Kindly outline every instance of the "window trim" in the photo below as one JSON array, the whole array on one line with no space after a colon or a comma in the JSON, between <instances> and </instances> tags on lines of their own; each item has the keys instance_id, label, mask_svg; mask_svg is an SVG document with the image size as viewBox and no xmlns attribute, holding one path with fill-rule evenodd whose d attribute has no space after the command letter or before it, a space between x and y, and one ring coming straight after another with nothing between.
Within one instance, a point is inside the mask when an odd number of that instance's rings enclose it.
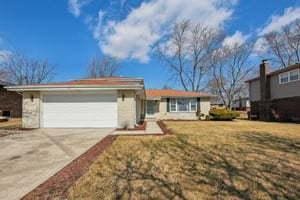
<instances>
[{"instance_id":1,"label":"window trim","mask_svg":"<svg viewBox=\"0 0 300 200\"><path fill-rule=\"evenodd\" d=\"M300 79L300 70L298 69L294 70L289 71L289 82L299 81ZM290 80L291 74L293 72L297 72L298 74L298 79L294 80Z\"/></svg>"},{"instance_id":2,"label":"window trim","mask_svg":"<svg viewBox=\"0 0 300 200\"><path fill-rule=\"evenodd\" d=\"M280 85L289 83L291 82L300 81L300 69L295 69L290 71L289 71L279 74L278 79L279 77L279 83ZM298 74L298 79L294 80L290 80L291 74L293 72L297 72ZM287 82L282 82L282 76L286 76L287 74L287 80L288 78Z\"/></svg>"},{"instance_id":3,"label":"window trim","mask_svg":"<svg viewBox=\"0 0 300 200\"><path fill-rule=\"evenodd\" d=\"M196 98L188 98L180 97L178 98L170 98L169 103L169 112L172 113L193 113L197 112L198 104L198 102ZM179 111L178 108L178 100L181 99L187 99L188 101L188 111ZM191 106L191 102L194 101L195 101L196 110L192 111ZM172 101L175 101L175 104L176 110L172 110Z\"/></svg>"}]
</instances>

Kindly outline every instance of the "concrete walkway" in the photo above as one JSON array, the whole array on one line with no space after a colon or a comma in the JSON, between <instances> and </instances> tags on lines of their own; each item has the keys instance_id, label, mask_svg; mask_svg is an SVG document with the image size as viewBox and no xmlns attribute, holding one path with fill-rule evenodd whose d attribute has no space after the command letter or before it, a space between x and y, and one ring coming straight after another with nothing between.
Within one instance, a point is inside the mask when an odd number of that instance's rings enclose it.
<instances>
[{"instance_id":1,"label":"concrete walkway","mask_svg":"<svg viewBox=\"0 0 300 200\"><path fill-rule=\"evenodd\" d=\"M123 131L114 131L113 135L149 135L147 134L152 135L154 134L157 135L163 134L163 132L156 122L155 120L148 120L146 126L146 130L139 130Z\"/></svg>"},{"instance_id":2,"label":"concrete walkway","mask_svg":"<svg viewBox=\"0 0 300 200\"><path fill-rule=\"evenodd\" d=\"M0 138L0 199L11 200L19 199L26 194L42 183L61 169L74 159L83 153L98 142L107 135L112 132L112 129L38 129L40 130L26 131L20 134L6 136Z\"/></svg>"}]
</instances>

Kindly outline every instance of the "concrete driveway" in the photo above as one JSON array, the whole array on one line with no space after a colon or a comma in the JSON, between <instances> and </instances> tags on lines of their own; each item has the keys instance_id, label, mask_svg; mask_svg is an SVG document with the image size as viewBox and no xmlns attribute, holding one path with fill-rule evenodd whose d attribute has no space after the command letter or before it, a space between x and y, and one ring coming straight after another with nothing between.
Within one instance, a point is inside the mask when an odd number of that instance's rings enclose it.
<instances>
[{"instance_id":1,"label":"concrete driveway","mask_svg":"<svg viewBox=\"0 0 300 200\"><path fill-rule=\"evenodd\" d=\"M25 131L19 134L0 137L0 199L18 199L30 191L53 175L71 161L83 153L107 135L111 133L113 129L38 129L40 130L29 131Z\"/></svg>"}]
</instances>

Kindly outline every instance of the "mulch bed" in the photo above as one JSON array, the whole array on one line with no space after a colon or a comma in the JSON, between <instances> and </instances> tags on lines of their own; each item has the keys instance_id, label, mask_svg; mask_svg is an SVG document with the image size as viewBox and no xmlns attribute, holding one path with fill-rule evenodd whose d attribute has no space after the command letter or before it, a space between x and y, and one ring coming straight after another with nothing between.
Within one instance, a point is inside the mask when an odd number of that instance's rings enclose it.
<instances>
[{"instance_id":1,"label":"mulch bed","mask_svg":"<svg viewBox=\"0 0 300 200\"><path fill-rule=\"evenodd\" d=\"M168 135L173 134L172 130L168 128L167 128L166 124L162 121L157 121L158 126L160 127L164 134L164 135Z\"/></svg>"},{"instance_id":2,"label":"mulch bed","mask_svg":"<svg viewBox=\"0 0 300 200\"><path fill-rule=\"evenodd\" d=\"M27 194L21 200L31 200L36 199L34 200L43 199L43 200L50 199L66 199L68 194L68 189L83 175L88 171L90 165L96 160L99 155L103 153L105 149L109 147L117 137L113 135L108 135L95 145L83 154L74 160L58 172L43 183Z\"/></svg>"},{"instance_id":3,"label":"mulch bed","mask_svg":"<svg viewBox=\"0 0 300 200\"><path fill-rule=\"evenodd\" d=\"M135 131L142 130L146 130L147 122L145 121L141 124L140 124L134 128L124 129L126 128L118 128L115 130L120 131Z\"/></svg>"}]
</instances>

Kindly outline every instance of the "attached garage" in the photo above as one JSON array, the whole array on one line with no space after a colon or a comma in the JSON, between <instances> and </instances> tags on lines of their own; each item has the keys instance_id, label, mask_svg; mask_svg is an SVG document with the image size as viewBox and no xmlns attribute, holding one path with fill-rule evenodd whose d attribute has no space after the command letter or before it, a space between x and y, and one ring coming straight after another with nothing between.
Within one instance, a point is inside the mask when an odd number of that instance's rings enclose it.
<instances>
[{"instance_id":1,"label":"attached garage","mask_svg":"<svg viewBox=\"0 0 300 200\"><path fill-rule=\"evenodd\" d=\"M15 91L22 94L22 124L23 128L125 128L134 128L137 123L142 119L142 108L141 101L145 96L144 83L143 79L138 78L118 77L102 77L104 78L72 80L67 82L54 83L35 85L22 85L5 87L10 91Z\"/></svg>"},{"instance_id":2,"label":"attached garage","mask_svg":"<svg viewBox=\"0 0 300 200\"><path fill-rule=\"evenodd\" d=\"M80 93L64 94L42 94L41 121L41 127L48 128L94 128L113 127L117 127L117 93L84 93Z\"/></svg>"}]
</instances>

